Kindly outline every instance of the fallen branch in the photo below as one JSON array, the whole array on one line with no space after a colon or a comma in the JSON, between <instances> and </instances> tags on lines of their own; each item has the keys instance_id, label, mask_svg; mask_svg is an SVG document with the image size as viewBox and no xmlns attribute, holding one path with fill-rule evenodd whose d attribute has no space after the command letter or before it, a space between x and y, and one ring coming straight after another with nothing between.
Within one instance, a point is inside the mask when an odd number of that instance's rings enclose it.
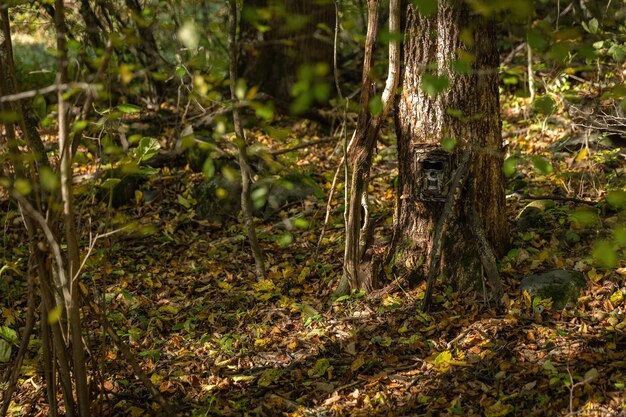
<instances>
[{"instance_id":1,"label":"fallen branch","mask_svg":"<svg viewBox=\"0 0 626 417\"><path fill-rule=\"evenodd\" d=\"M326 137L301 143L297 145L288 148L270 151L266 153L273 156L285 154L297 150L318 145L336 140L336 137L329 136L331 137Z\"/></svg>"},{"instance_id":2,"label":"fallen branch","mask_svg":"<svg viewBox=\"0 0 626 417\"><path fill-rule=\"evenodd\" d=\"M549 200L560 201L573 202L581 204L589 204L591 205L596 204L600 201L594 200L589 200L581 199L570 197L558 196L554 195L548 196L537 196L518 193L517 192L510 194L506 195L506 199L515 198L519 200Z\"/></svg>"}]
</instances>

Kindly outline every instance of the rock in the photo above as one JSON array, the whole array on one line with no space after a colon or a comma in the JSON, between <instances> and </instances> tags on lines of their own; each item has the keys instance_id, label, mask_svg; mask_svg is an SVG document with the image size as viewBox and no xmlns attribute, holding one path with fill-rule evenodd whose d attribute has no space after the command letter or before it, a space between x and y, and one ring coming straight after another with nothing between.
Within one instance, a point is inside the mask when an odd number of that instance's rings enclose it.
<instances>
[{"instance_id":1,"label":"rock","mask_svg":"<svg viewBox=\"0 0 626 417\"><path fill-rule=\"evenodd\" d=\"M554 309L559 310L569 306L575 305L581 290L587 285L583 275L575 271L563 270L554 270L538 274L528 276L522 279L520 287L521 291L527 291L533 297L539 296L543 299L550 298L552 299Z\"/></svg>"}]
</instances>

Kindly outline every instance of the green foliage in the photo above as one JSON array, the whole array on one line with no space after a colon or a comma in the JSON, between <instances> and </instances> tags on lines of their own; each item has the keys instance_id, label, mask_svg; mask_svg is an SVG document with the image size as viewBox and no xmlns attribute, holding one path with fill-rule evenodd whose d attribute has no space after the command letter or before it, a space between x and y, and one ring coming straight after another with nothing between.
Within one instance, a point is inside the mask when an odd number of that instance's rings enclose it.
<instances>
[{"instance_id":1,"label":"green foliage","mask_svg":"<svg viewBox=\"0 0 626 417\"><path fill-rule=\"evenodd\" d=\"M425 93L432 97L435 97L445 91L450 85L448 77L444 76L438 76L431 73L423 73L422 75L420 89Z\"/></svg>"},{"instance_id":2,"label":"green foliage","mask_svg":"<svg viewBox=\"0 0 626 417\"><path fill-rule=\"evenodd\" d=\"M329 72L329 67L324 63L318 63L313 65L306 64L301 66L298 71L298 80L291 88L291 95L295 98L290 107L290 111L294 114L300 114L309 109L312 104L317 103L325 103L330 96L332 85L325 79Z\"/></svg>"},{"instance_id":3,"label":"green foliage","mask_svg":"<svg viewBox=\"0 0 626 417\"><path fill-rule=\"evenodd\" d=\"M426 17L433 16L437 12L438 6L438 0L412 0L413 5L420 14Z\"/></svg>"}]
</instances>

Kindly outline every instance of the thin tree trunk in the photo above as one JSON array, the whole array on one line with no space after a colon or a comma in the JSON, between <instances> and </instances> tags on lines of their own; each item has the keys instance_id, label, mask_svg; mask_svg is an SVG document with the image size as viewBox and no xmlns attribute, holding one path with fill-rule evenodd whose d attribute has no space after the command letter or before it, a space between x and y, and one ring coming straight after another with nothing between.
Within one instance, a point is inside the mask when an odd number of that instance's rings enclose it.
<instances>
[{"instance_id":1,"label":"thin tree trunk","mask_svg":"<svg viewBox=\"0 0 626 417\"><path fill-rule=\"evenodd\" d=\"M72 357L79 416L88 417L90 413L89 386L88 386L80 317L80 295L78 289L78 273L80 266L80 258L75 226L72 187L72 157L71 152L72 148L68 130L68 110L63 91L59 88L57 97L59 134L58 139L60 158L59 164L61 184L61 191L65 232L65 238L67 246L67 263L66 278L67 282L63 283L69 291L70 300L65 299L70 329L72 353ZM57 78L57 85L59 86L67 82L67 61L64 0L55 0L55 23L57 38L58 67Z\"/></svg>"},{"instance_id":2,"label":"thin tree trunk","mask_svg":"<svg viewBox=\"0 0 626 417\"><path fill-rule=\"evenodd\" d=\"M2 95L9 95L18 93L18 87L12 48L10 24L8 12L8 8L1 8L0 13L0 68L2 76L0 90L2 90ZM5 111L10 110L15 112L19 117L19 125L23 133L26 142L35 156L35 160L39 167L49 167L49 162L47 158L43 143L36 129L36 123L33 116L33 111L27 101L23 100L15 103L4 103L2 107Z\"/></svg>"},{"instance_id":3,"label":"thin tree trunk","mask_svg":"<svg viewBox=\"0 0 626 417\"><path fill-rule=\"evenodd\" d=\"M348 157L351 174L346 231L344 266L344 275L335 294L345 292L346 285L353 290L371 291L377 287L377 269L369 256L365 256L368 249L366 237L373 233L369 219L368 200L367 190L373 153L379 131L386 118L396 93L399 77L400 43L397 39L389 42L389 65L386 83L381 99L383 108L379 114L371 115L369 105L373 95L373 82L371 78L371 71L373 64L373 53L378 23L378 0L368 0L368 30L366 38L364 65L362 80L361 112L355 137L348 152ZM389 31L394 34L400 32L400 0L390 0Z\"/></svg>"},{"instance_id":4,"label":"thin tree trunk","mask_svg":"<svg viewBox=\"0 0 626 417\"><path fill-rule=\"evenodd\" d=\"M233 102L233 120L238 151L242 181L241 202L243 218L252 252L255 261L256 273L258 280L263 279L265 275L265 269L264 256L258 241L254 224L251 195L252 179L252 175L247 153L247 142L240 118L239 109L237 104L238 98L236 93L237 73L237 43L236 39L237 29L237 13L236 0L230 0L230 24L228 38L230 63L229 61L230 86L231 98Z\"/></svg>"}]
</instances>

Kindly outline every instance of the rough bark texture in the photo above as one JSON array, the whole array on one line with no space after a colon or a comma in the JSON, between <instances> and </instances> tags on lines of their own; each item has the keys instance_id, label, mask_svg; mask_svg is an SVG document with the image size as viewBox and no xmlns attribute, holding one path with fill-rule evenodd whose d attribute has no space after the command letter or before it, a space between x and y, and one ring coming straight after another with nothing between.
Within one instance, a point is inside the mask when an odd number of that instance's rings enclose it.
<instances>
[{"instance_id":1,"label":"rough bark texture","mask_svg":"<svg viewBox=\"0 0 626 417\"><path fill-rule=\"evenodd\" d=\"M291 101L291 87L297 79L298 69L305 64L326 63L329 67L328 78L331 83L333 52L332 32L321 29L324 27L330 30L334 27L335 15L332 0L245 0L245 8L267 8L274 13L270 23L271 29L266 32L259 31L247 20L243 20L241 27L245 68L242 68L243 75L250 85L258 85L262 91L275 97L279 102L286 103ZM291 22L302 18L306 19L305 25L293 27Z\"/></svg>"},{"instance_id":2,"label":"rough bark texture","mask_svg":"<svg viewBox=\"0 0 626 417\"><path fill-rule=\"evenodd\" d=\"M441 0L436 15L428 18L419 15L412 6L408 7L405 36L403 86L397 109L397 123L399 166L399 187L394 222L394 230L389 260L398 274L420 279L428 276L434 231L443 207L443 202L421 201L416 153L430 146L439 145L444 138L454 138L457 144L450 158L452 173L469 146L472 150L472 158L469 163L468 177L443 238L441 264L445 277L462 286L472 285L481 275L481 255L469 221L466 208L474 207L483 226L486 237L498 257L505 253L509 241L505 210L504 182L501 169L503 159L499 110L496 37L494 24L471 12L465 3L457 0ZM429 72L435 75L448 77L449 88L433 97L422 90L423 75ZM469 65L469 71L462 73L453 69L455 61L463 58Z\"/></svg>"}]
</instances>

